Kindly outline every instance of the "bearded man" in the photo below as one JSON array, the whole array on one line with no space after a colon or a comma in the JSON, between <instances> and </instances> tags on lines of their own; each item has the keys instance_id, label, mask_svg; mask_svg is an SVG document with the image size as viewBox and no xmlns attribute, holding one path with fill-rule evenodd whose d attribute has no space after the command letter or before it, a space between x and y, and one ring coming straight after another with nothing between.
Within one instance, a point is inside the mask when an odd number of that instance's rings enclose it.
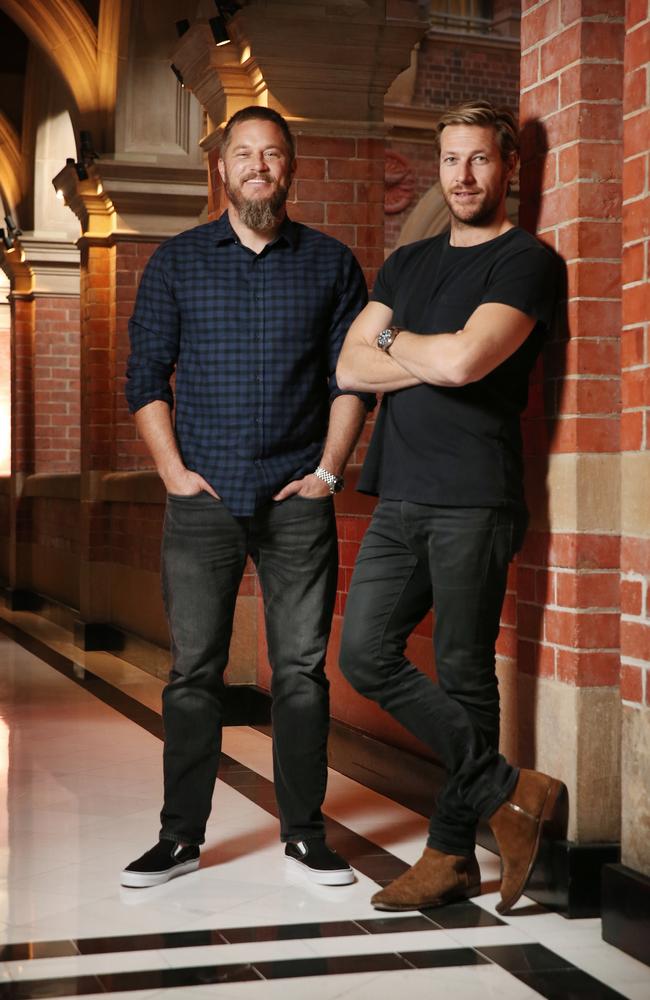
<instances>
[{"instance_id":1,"label":"bearded man","mask_svg":"<svg viewBox=\"0 0 650 1000\"><path fill-rule=\"evenodd\" d=\"M327 781L328 685L324 665L337 584L337 542L332 495L343 486L342 473L375 397L338 388L335 365L347 330L368 299L361 269L349 249L330 237L288 219L285 205L296 164L293 138L284 118L271 109L255 106L239 110L225 126L219 163L228 209L218 220L195 228L161 244L144 271L130 327L127 400L167 491L162 553L163 592L170 630L173 662L168 685L163 691L164 749L164 799L158 843L122 871L121 883L133 887L153 886L198 868L218 767L224 706L224 682L237 593L248 556L255 562L263 596L272 684L273 758L281 837L288 862L318 884L339 885L355 880L351 867L325 844L322 807ZM169 380L175 370L174 393Z\"/></svg>"},{"instance_id":2,"label":"bearded man","mask_svg":"<svg viewBox=\"0 0 650 1000\"><path fill-rule=\"evenodd\" d=\"M520 414L526 404L528 376L551 325L558 281L556 259L540 242L508 221L504 200L518 161L518 133L513 115L481 101L449 110L437 124L441 187L450 212L450 229L439 236L401 247L383 264L369 304L353 324L341 354L337 373L341 386L385 394L359 487L381 498L360 550L347 601L341 649L341 668L356 689L379 704L438 755L449 776L437 800L423 856L412 868L373 897L373 906L383 910L410 910L474 896L480 892L480 873L475 853L476 825L483 816L497 839L503 866L499 912L507 912L519 899L534 865L543 828L552 824L563 835L565 786L547 775L514 767L499 753L499 696L495 665L495 646L510 561L521 545L528 520L524 498ZM433 606L435 614L434 642L437 683L404 657L407 636Z\"/></svg>"}]
</instances>

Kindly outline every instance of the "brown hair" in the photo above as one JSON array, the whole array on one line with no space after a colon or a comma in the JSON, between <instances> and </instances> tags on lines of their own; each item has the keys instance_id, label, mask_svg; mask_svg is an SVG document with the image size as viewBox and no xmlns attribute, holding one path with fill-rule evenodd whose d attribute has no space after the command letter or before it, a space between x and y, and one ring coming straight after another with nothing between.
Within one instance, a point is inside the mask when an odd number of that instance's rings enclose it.
<instances>
[{"instance_id":1,"label":"brown hair","mask_svg":"<svg viewBox=\"0 0 650 1000\"><path fill-rule=\"evenodd\" d=\"M503 160L507 161L512 154L518 154L519 148L519 136L517 122L512 112L506 108L497 108L487 101L478 100L473 102L467 102L447 110L440 119L435 128L435 142L439 152L442 132L448 125L465 125L487 127L491 127L495 130L496 138Z\"/></svg>"},{"instance_id":2,"label":"brown hair","mask_svg":"<svg viewBox=\"0 0 650 1000\"><path fill-rule=\"evenodd\" d=\"M225 126L221 142L220 153L222 157L230 143L232 130L238 124L252 120L259 120L272 122L280 129L284 137L291 160L295 160L295 143L294 138L284 117L276 111L267 107L256 105L251 105L239 110L233 114Z\"/></svg>"}]
</instances>

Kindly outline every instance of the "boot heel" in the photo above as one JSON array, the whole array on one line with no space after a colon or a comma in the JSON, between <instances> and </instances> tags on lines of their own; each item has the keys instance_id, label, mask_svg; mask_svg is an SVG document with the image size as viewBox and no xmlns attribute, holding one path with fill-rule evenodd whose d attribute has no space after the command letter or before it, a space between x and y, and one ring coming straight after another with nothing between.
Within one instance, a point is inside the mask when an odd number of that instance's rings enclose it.
<instances>
[{"instance_id":1,"label":"boot heel","mask_svg":"<svg viewBox=\"0 0 650 1000\"><path fill-rule=\"evenodd\" d=\"M553 778L540 818L540 824L545 839L562 840L566 838L568 822L568 791L565 784Z\"/></svg>"}]
</instances>

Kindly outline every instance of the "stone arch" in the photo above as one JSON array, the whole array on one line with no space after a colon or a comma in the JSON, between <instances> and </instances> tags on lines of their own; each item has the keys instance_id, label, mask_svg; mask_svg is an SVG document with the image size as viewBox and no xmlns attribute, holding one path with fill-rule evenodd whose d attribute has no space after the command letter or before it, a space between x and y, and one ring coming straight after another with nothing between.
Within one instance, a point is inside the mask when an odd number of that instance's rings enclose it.
<instances>
[{"instance_id":1,"label":"stone arch","mask_svg":"<svg viewBox=\"0 0 650 1000\"><path fill-rule=\"evenodd\" d=\"M47 53L68 85L81 115L90 114L96 110L98 105L98 79L97 32L89 16L77 0L0 0L0 6L34 44Z\"/></svg>"},{"instance_id":2,"label":"stone arch","mask_svg":"<svg viewBox=\"0 0 650 1000\"><path fill-rule=\"evenodd\" d=\"M24 188L21 149L20 140L13 126L1 110L0 112L0 198L8 211L17 212L22 200Z\"/></svg>"}]
</instances>

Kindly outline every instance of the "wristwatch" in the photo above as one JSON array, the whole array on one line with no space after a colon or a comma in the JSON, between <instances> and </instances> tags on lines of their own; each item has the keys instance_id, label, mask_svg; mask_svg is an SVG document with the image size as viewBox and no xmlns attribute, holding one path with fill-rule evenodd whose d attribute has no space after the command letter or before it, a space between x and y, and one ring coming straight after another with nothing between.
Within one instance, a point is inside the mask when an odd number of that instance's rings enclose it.
<instances>
[{"instance_id":1,"label":"wristwatch","mask_svg":"<svg viewBox=\"0 0 650 1000\"><path fill-rule=\"evenodd\" d=\"M386 353L389 353L389 349L393 344L397 336L400 332L400 328L392 326L383 330L378 334L376 344L378 348Z\"/></svg>"},{"instance_id":2,"label":"wristwatch","mask_svg":"<svg viewBox=\"0 0 650 1000\"><path fill-rule=\"evenodd\" d=\"M330 493L334 494L342 490L344 486L344 479L335 475L319 465L316 469L314 473L316 476L328 485Z\"/></svg>"}]
</instances>

